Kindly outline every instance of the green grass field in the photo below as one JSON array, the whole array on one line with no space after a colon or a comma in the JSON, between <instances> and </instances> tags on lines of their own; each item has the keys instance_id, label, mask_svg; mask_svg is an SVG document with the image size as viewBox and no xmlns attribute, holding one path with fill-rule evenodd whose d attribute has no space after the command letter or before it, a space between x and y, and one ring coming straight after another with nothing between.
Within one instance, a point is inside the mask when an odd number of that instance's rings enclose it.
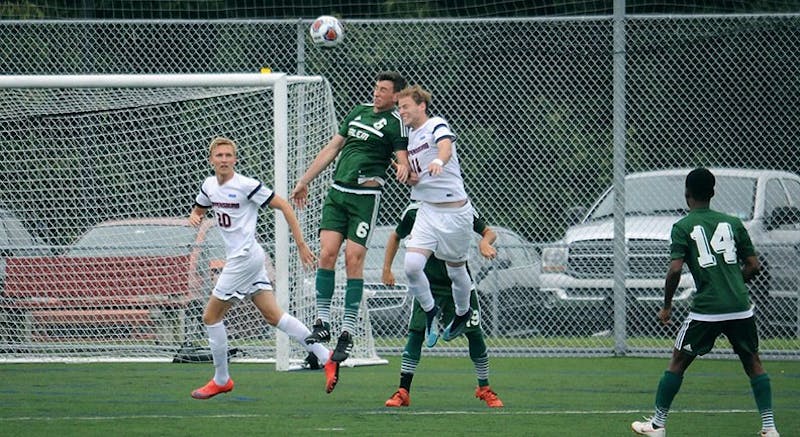
<instances>
[{"instance_id":1,"label":"green grass field","mask_svg":"<svg viewBox=\"0 0 800 437\"><path fill-rule=\"evenodd\" d=\"M473 396L475 380L471 362L465 358L423 358L414 381L411 406L400 410L384 408L383 402L397 388L400 358L389 357L390 365L341 369L340 383L331 395L324 392L324 374L320 371L275 372L273 364L233 363L230 368L237 387L234 391L203 402L189 398L190 390L205 383L212 374L212 364L130 363L72 364L0 364L3 386L0 390L0 436L122 436L189 435L193 436L306 435L424 435L629 436L629 423L651 413L657 382L666 365L666 359L632 358L493 358L491 362L491 384L505 402L505 409L491 410ZM689 369L668 422L669 436L709 435L754 436L761 426L748 381L737 361L700 359ZM769 361L764 364L771 375L776 422L783 436L800 436L800 361Z\"/></svg>"}]
</instances>

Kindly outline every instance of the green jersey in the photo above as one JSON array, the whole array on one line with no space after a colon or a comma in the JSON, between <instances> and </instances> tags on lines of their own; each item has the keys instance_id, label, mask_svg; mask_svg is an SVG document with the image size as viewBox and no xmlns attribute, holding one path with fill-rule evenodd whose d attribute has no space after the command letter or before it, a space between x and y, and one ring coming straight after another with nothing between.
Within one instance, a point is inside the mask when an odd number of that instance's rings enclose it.
<instances>
[{"instance_id":1,"label":"green jersey","mask_svg":"<svg viewBox=\"0 0 800 437\"><path fill-rule=\"evenodd\" d=\"M430 283L431 288L433 295L439 295L452 296L451 281L447 272L445 261L438 259L432 255L428 259L424 268L424 272ZM409 235L413 227L420 204L415 202L409 206L404 212L402 217L395 230L400 239L403 239ZM475 213L473 220L473 230L478 234L482 235L487 226L482 217Z\"/></svg>"},{"instance_id":2,"label":"green jersey","mask_svg":"<svg viewBox=\"0 0 800 437\"><path fill-rule=\"evenodd\" d=\"M407 149L408 129L404 126L396 109L374 113L374 106L370 104L361 104L352 109L342 122L337 133L345 137L345 142L340 154L334 173L334 181L346 185L355 186L369 180L376 180L383 183L394 151Z\"/></svg>"},{"instance_id":3,"label":"green jersey","mask_svg":"<svg viewBox=\"0 0 800 437\"><path fill-rule=\"evenodd\" d=\"M692 313L708 315L722 315L749 311L751 307L747 288L741 272L740 261L755 254L751 240L740 219L709 209L705 208L691 210L688 215L673 225L671 233L671 259L683 259L687 264L695 281L696 291L691 307Z\"/></svg>"}]
</instances>

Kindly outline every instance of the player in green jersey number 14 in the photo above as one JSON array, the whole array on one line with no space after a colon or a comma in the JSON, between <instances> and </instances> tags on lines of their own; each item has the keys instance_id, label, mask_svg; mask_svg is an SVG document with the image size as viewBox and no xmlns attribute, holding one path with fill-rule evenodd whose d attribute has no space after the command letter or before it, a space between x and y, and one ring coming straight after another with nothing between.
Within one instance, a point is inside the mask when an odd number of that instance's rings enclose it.
<instances>
[{"instance_id":1,"label":"player in green jersey number 14","mask_svg":"<svg viewBox=\"0 0 800 437\"><path fill-rule=\"evenodd\" d=\"M710 201L714 194L715 178L707 168L697 168L687 175L685 183L685 198L690 211L687 215L673 225L671 233L671 260L666 278L664 305L658 315L663 324L670 323L672 299L678 286L684 263L688 265L697 288L691 306L689 315L680 328L668 367L659 382L656 394L654 417L631 423L632 430L639 435L666 436L665 426L671 403L680 388L684 373L696 357L710 352L718 335L724 334L737 354L750 381L754 398L762 420L761 437L779 437L773 417L770 379L762 365L758 352L758 338L753 311L745 284L759 273L760 265L748 233L739 219L710 209Z\"/></svg>"}]
</instances>

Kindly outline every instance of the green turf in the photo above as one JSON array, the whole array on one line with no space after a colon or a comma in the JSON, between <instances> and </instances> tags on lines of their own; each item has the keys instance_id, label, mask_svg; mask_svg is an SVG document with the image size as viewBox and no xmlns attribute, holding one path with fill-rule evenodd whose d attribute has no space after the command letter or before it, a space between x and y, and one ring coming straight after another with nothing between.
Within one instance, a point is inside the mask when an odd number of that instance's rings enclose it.
<instances>
[{"instance_id":1,"label":"green turf","mask_svg":"<svg viewBox=\"0 0 800 437\"><path fill-rule=\"evenodd\" d=\"M0 364L3 386L0 390L0 436L66 436L189 435L194 436L305 435L437 435L604 436L630 435L629 422L651 412L656 384L667 363L664 359L632 358L492 358L491 383L507 406L501 410L491 410L472 396L476 379L468 359L424 357L413 384L411 407L398 410L383 408L383 403L398 384L399 358L389 357L390 365L341 369L341 383L332 394L325 394L323 372L276 372L271 364L233 363L230 368L237 386L234 391L204 402L189 398L190 390L206 382L212 371L211 364L131 363L73 364ZM760 425L748 382L736 360L700 360L693 364L674 403L668 426L671 436L696 435L754 436ZM800 435L800 361L774 361L764 363L771 376L776 419L783 436Z\"/></svg>"},{"instance_id":2,"label":"green turf","mask_svg":"<svg viewBox=\"0 0 800 437\"><path fill-rule=\"evenodd\" d=\"M615 347L616 339L611 336L590 337L582 336L567 337L547 336L526 336L524 337L488 337L486 341L490 348L554 348L581 351L581 349L606 349L610 355ZM638 336L632 336L625 339L627 349L644 348L661 351L666 355L670 352L675 341L675 337L663 336L658 337ZM793 337L777 338L767 338L761 337L759 341L759 348L763 354L783 351L796 355L797 347L797 338ZM402 350L406 342L406 337L378 337L375 343L381 347ZM731 353L730 345L725 341L721 341L714 347L714 352ZM468 344L465 338L459 338L448 344L448 346L466 348Z\"/></svg>"}]
</instances>

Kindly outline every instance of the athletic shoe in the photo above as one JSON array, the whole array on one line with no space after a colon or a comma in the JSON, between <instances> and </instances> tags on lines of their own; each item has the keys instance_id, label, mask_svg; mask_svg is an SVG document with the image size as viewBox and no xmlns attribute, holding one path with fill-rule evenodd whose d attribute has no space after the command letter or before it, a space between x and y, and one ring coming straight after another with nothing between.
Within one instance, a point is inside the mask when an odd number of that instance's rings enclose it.
<instances>
[{"instance_id":1,"label":"athletic shoe","mask_svg":"<svg viewBox=\"0 0 800 437\"><path fill-rule=\"evenodd\" d=\"M760 432L760 436L763 437L780 437L780 435L777 430L776 428L770 428L768 429L762 429Z\"/></svg>"},{"instance_id":2,"label":"athletic shoe","mask_svg":"<svg viewBox=\"0 0 800 437\"><path fill-rule=\"evenodd\" d=\"M488 385L483 387L477 387L475 393L475 397L480 399L486 402L487 406L493 408L500 408L504 407L504 405L495 392L494 393Z\"/></svg>"},{"instance_id":3,"label":"athletic shoe","mask_svg":"<svg viewBox=\"0 0 800 437\"><path fill-rule=\"evenodd\" d=\"M405 388L399 388L385 403L385 407L408 407L410 404L410 396L408 392Z\"/></svg>"},{"instance_id":4,"label":"athletic shoe","mask_svg":"<svg viewBox=\"0 0 800 437\"><path fill-rule=\"evenodd\" d=\"M312 327L312 334L305 338L305 343L309 345L317 343L325 343L331 340L330 328L330 324L327 322L323 322L321 319L317 319Z\"/></svg>"},{"instance_id":5,"label":"athletic shoe","mask_svg":"<svg viewBox=\"0 0 800 437\"><path fill-rule=\"evenodd\" d=\"M633 432L640 435L644 435L656 437L666 437L666 429L662 427L663 428L654 428L652 424L652 419L646 417L644 421L635 421L631 424L631 428Z\"/></svg>"},{"instance_id":6,"label":"athletic shoe","mask_svg":"<svg viewBox=\"0 0 800 437\"><path fill-rule=\"evenodd\" d=\"M234 386L233 379L229 378L228 382L222 386L217 385L213 379L209 381L206 385L193 391L191 394L192 398L199 399L208 399L219 394L229 392L233 390Z\"/></svg>"},{"instance_id":7,"label":"athletic shoe","mask_svg":"<svg viewBox=\"0 0 800 437\"><path fill-rule=\"evenodd\" d=\"M431 348L437 343L439 336L435 321L440 309L436 306L430 310L425 312L426 316L426 326L425 331L426 343L426 347Z\"/></svg>"},{"instance_id":8,"label":"athletic shoe","mask_svg":"<svg viewBox=\"0 0 800 437\"><path fill-rule=\"evenodd\" d=\"M443 333L443 339L446 341L450 341L456 338L461 335L464 331L466 327L466 322L471 318L472 312L470 308L465 314L460 316L456 315L451 322L445 329Z\"/></svg>"},{"instance_id":9,"label":"athletic shoe","mask_svg":"<svg viewBox=\"0 0 800 437\"><path fill-rule=\"evenodd\" d=\"M343 331L340 335L338 339L337 344L335 348L331 357L331 360L338 362L342 362L346 360L349 356L352 351L353 345L353 340L351 334L347 331Z\"/></svg>"},{"instance_id":10,"label":"athletic shoe","mask_svg":"<svg viewBox=\"0 0 800 437\"><path fill-rule=\"evenodd\" d=\"M322 366L320 365L318 357L312 352L309 352L302 365L303 368L310 370L317 370L322 369Z\"/></svg>"},{"instance_id":11,"label":"athletic shoe","mask_svg":"<svg viewBox=\"0 0 800 437\"><path fill-rule=\"evenodd\" d=\"M340 363L334 360L333 359L333 351L330 357L326 363L324 367L325 374L326 378L326 393L331 393L334 389L338 382L339 374Z\"/></svg>"}]
</instances>

